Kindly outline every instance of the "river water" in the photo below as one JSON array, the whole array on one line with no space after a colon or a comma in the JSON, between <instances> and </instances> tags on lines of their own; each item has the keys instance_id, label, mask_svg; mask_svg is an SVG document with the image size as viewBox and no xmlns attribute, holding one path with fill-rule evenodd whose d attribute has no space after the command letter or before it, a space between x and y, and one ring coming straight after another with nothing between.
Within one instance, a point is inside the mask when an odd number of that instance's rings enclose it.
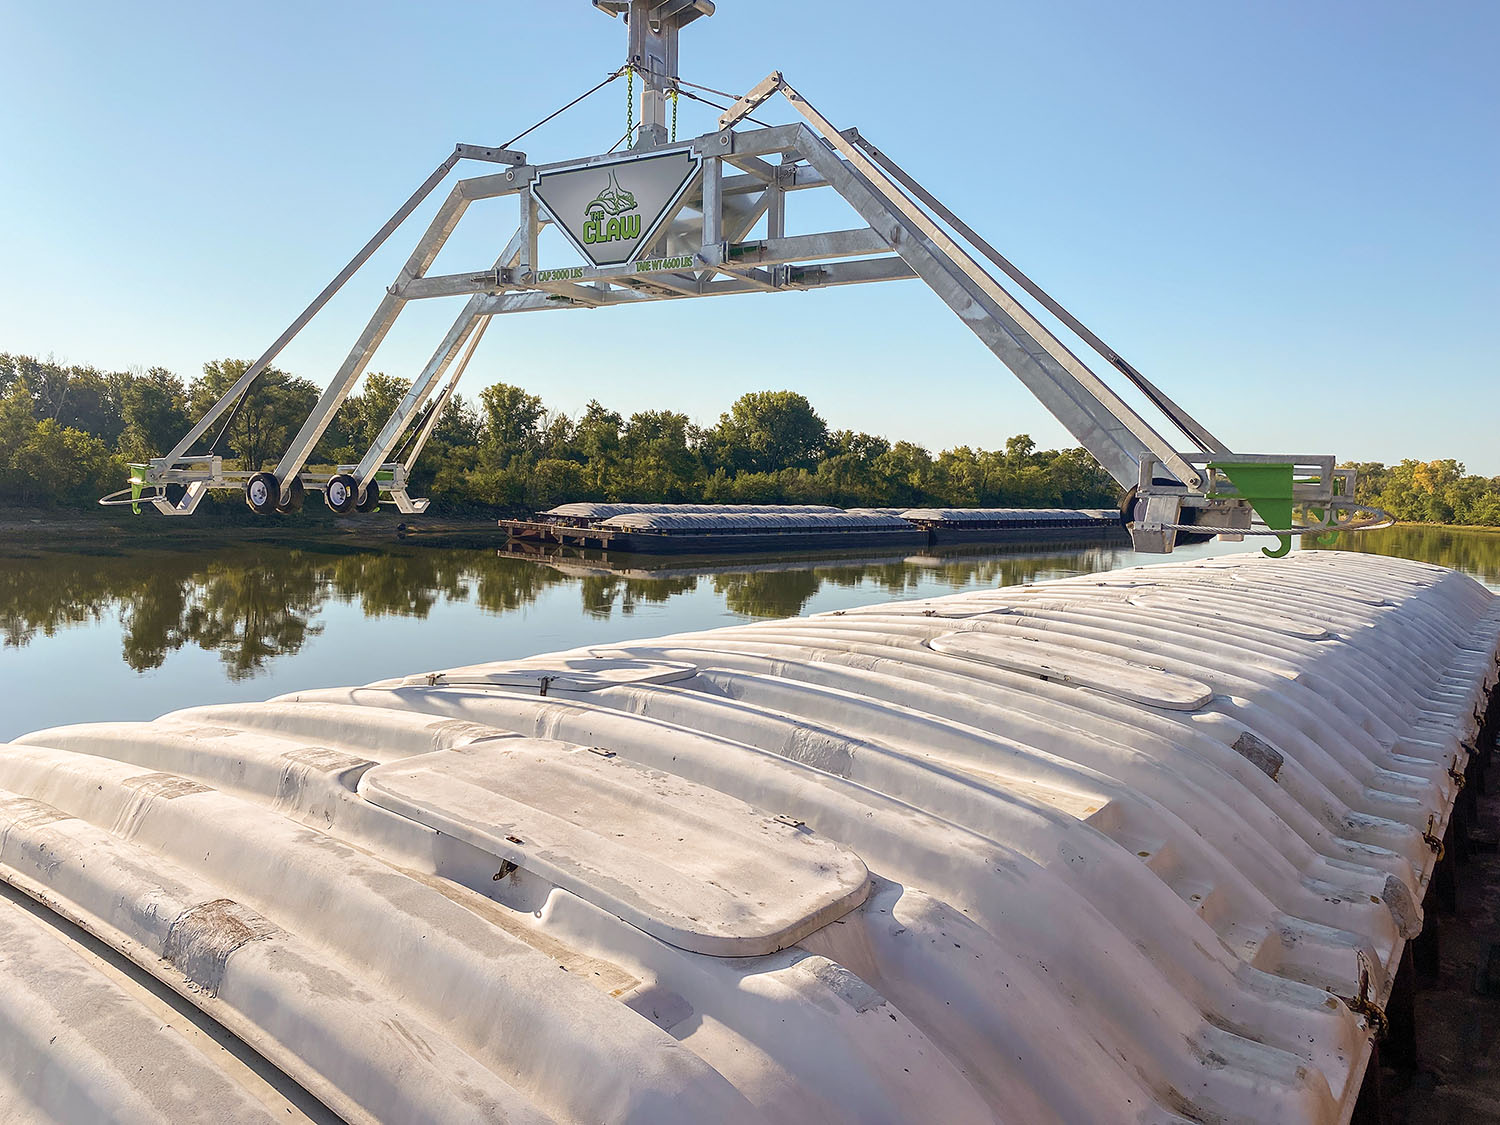
<instances>
[{"instance_id":1,"label":"river water","mask_svg":"<svg viewBox=\"0 0 1500 1125\"><path fill-rule=\"evenodd\" d=\"M719 558L670 561L514 558L497 551L400 545L378 550L307 543L298 547L243 545L212 550L63 553L10 548L0 559L0 740L61 723L152 718L169 710L205 703L261 699L298 689L353 684L416 672L774 617L1027 582L1161 561L1117 546L783 560ZM1340 547L1404 556L1460 568L1500 590L1500 534L1407 527L1346 537ZM1259 548L1254 542L1188 548L1173 557L1190 558Z\"/></svg>"}]
</instances>

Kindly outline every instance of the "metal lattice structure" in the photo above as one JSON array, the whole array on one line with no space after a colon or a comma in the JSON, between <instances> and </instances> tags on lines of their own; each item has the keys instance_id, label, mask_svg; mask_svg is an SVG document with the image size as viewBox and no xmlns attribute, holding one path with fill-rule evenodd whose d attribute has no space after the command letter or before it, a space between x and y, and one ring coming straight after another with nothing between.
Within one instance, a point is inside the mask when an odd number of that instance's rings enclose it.
<instances>
[{"instance_id":1,"label":"metal lattice structure","mask_svg":"<svg viewBox=\"0 0 1500 1125\"><path fill-rule=\"evenodd\" d=\"M924 281L1128 492L1124 515L1138 550L1168 552L1183 538L1354 529L1379 524L1385 515L1354 504L1354 472L1336 469L1333 456L1238 455L1135 369L855 129L839 130L778 73L773 73L723 113L714 132L674 141L680 28L715 11L709 0L594 0L596 8L627 18L630 57L619 73L642 78L641 117L628 151L535 166L516 149L459 145L311 304L167 455L137 469L126 503L147 501L165 515L188 516L211 488L242 488L256 512L294 510L306 491L321 490L334 511L373 510L384 492L403 513L424 512L428 501L408 496L408 476L491 322L500 315L547 310L593 308L751 293L777 293L909 279ZM453 187L304 424L271 473L226 471L221 457L190 452L215 423L234 412L255 379L463 159L494 163L503 170L460 180ZM311 453L408 303L446 297L466 297L462 310L360 461L328 475L307 471ZM501 197L517 199L520 225L490 267L433 276L428 270L473 202ZM1189 444L1182 449L1129 405L996 277L998 270L1127 379ZM847 229L789 233L788 197L826 189L842 197L865 224ZM583 264L555 267L540 260L538 237L552 225L577 249ZM792 124L749 128L750 114L779 94L802 119ZM185 490L175 503L166 494L172 484Z\"/></svg>"}]
</instances>

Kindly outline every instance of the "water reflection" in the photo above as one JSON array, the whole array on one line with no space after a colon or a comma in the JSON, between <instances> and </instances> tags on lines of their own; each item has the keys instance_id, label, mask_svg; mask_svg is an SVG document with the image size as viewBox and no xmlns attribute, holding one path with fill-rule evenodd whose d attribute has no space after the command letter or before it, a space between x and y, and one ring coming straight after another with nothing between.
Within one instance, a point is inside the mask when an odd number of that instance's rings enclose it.
<instances>
[{"instance_id":1,"label":"water reflection","mask_svg":"<svg viewBox=\"0 0 1500 1125\"><path fill-rule=\"evenodd\" d=\"M123 663L138 672L161 667L172 652L193 646L217 654L227 679L238 681L255 676L272 657L296 654L325 628L316 619L330 601L357 605L366 617L394 616L426 619L441 602L464 604L492 614L506 614L531 606L549 588L576 586L583 616L602 622L699 591L710 592L732 613L748 617L788 616L803 612L823 587L865 588L897 598L924 583L956 589L1016 582L1120 566L1125 552L1114 548L1087 548L1047 555L892 556L874 559L682 560L655 569L584 555L521 557L488 551L412 547L387 550L290 549L271 546L245 546L203 553L142 553L101 556L58 554L0 561L0 642L15 649L73 626L116 620L120 626Z\"/></svg>"},{"instance_id":2,"label":"water reflection","mask_svg":"<svg viewBox=\"0 0 1500 1125\"><path fill-rule=\"evenodd\" d=\"M1500 587L1500 531L1467 530L1418 525L1402 525L1377 531L1341 535L1331 549L1353 551L1406 558L1461 570L1479 579L1491 587Z\"/></svg>"},{"instance_id":3,"label":"water reflection","mask_svg":"<svg viewBox=\"0 0 1500 1125\"><path fill-rule=\"evenodd\" d=\"M979 587L1019 584L1145 562L1121 547L1058 548L1045 554L980 551L853 558L692 558L649 563L577 553L525 557L495 551L404 546L381 550L249 545L204 552L95 555L49 553L35 558L0 558L0 644L16 649L81 628L118 626L123 663L138 673L162 667L175 651L196 648L215 654L227 680L242 681L261 675L273 657L295 655L324 632L323 613L332 603L353 606L366 618L393 617L424 620L446 603L492 615L511 615L534 605L550 591L549 620L610 622L653 608L653 631L706 627L727 613L747 617L789 616L823 607L842 590L845 604ZM1403 556L1460 568L1500 587L1500 535L1418 526L1345 537L1337 548ZM509 630L504 642L532 652L546 648L522 627ZM663 621L659 607L684 598Z\"/></svg>"},{"instance_id":4,"label":"water reflection","mask_svg":"<svg viewBox=\"0 0 1500 1125\"><path fill-rule=\"evenodd\" d=\"M705 582L731 612L748 617L779 617L799 615L820 592L830 587L845 589L865 588L874 599L883 593L894 599L935 584L957 590L974 587L1024 583L1063 575L1107 570L1126 564L1131 552L1116 547L1081 547L1044 554L1010 552L998 554L995 548L961 550L938 555L893 555L865 558L804 556L793 558L703 556L653 561L563 549L547 553L530 550L502 556L544 567L581 581L585 613L607 619L615 608L628 617L639 604L662 604L677 595L694 592Z\"/></svg>"}]
</instances>

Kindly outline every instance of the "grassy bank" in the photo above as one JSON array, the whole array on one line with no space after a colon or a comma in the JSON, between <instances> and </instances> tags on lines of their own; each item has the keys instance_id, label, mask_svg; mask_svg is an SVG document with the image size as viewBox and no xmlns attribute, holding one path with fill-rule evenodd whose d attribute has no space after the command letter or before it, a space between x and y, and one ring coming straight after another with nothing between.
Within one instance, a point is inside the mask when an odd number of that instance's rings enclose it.
<instances>
[{"instance_id":1,"label":"grassy bank","mask_svg":"<svg viewBox=\"0 0 1500 1125\"><path fill-rule=\"evenodd\" d=\"M1431 528L1445 530L1500 535L1500 526L1488 525L1448 524L1444 523L1397 523L1397 527Z\"/></svg>"},{"instance_id":2,"label":"grassy bank","mask_svg":"<svg viewBox=\"0 0 1500 1125\"><path fill-rule=\"evenodd\" d=\"M494 516L479 511L447 516L404 516L390 508L360 516L339 517L319 506L310 505L302 513L264 517L207 509L188 518L169 518L147 510L137 517L128 508L32 509L0 509L0 557L27 558L51 552L106 555L127 551L204 551L232 544L261 543L292 547L343 544L353 548L372 548L403 541L451 546L495 547L503 544Z\"/></svg>"}]
</instances>

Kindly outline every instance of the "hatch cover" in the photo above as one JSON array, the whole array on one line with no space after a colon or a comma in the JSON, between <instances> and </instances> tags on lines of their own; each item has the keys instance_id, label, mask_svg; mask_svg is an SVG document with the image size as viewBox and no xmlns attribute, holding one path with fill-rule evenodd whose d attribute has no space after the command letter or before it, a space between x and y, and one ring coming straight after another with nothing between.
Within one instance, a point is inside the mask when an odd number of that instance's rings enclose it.
<instances>
[{"instance_id":1,"label":"hatch cover","mask_svg":"<svg viewBox=\"0 0 1500 1125\"><path fill-rule=\"evenodd\" d=\"M605 751L528 738L448 750L378 766L365 774L359 789L366 800L470 844L548 880L673 946L713 956L759 956L785 948L858 906L868 893L869 874L863 862L853 853L788 817L777 817L710 788L624 760Z\"/></svg>"},{"instance_id":2,"label":"hatch cover","mask_svg":"<svg viewBox=\"0 0 1500 1125\"><path fill-rule=\"evenodd\" d=\"M1125 699L1167 709L1189 711L1203 707L1213 696L1212 688L1202 682L1149 665L1104 654L1083 651L1013 632L997 633L971 630L949 633L933 639L929 647L941 653L963 657L1044 680L1091 688Z\"/></svg>"},{"instance_id":3,"label":"hatch cover","mask_svg":"<svg viewBox=\"0 0 1500 1125\"><path fill-rule=\"evenodd\" d=\"M1198 615L1213 617L1306 640L1325 640L1331 636L1329 630L1318 625L1282 614L1255 609L1241 609L1221 600L1174 592L1152 593L1136 596L1133 603L1149 609L1179 610Z\"/></svg>"},{"instance_id":4,"label":"hatch cover","mask_svg":"<svg viewBox=\"0 0 1500 1125\"><path fill-rule=\"evenodd\" d=\"M406 677L402 686L465 686L523 688L546 694L550 692L585 692L630 684L662 684L689 678L697 673L697 667L689 663L641 659L588 657L554 658L548 660L482 664Z\"/></svg>"}]
</instances>

